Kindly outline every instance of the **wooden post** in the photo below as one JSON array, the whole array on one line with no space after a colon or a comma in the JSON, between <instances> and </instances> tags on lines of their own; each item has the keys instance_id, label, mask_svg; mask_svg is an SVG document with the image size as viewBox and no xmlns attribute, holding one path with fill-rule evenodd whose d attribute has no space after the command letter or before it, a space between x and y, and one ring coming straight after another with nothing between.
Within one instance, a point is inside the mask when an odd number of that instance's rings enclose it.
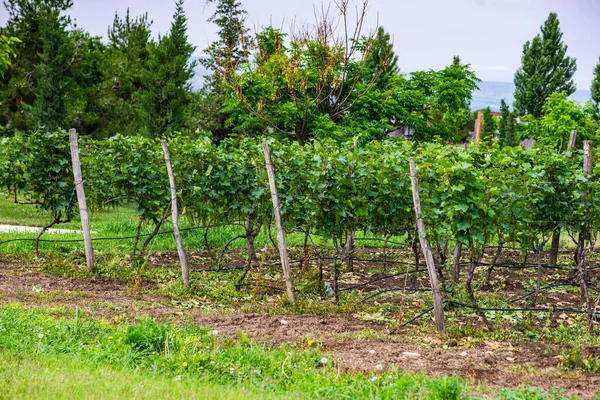
<instances>
[{"instance_id":1,"label":"wooden post","mask_svg":"<svg viewBox=\"0 0 600 400\"><path fill-rule=\"evenodd\" d=\"M86 264L90 271L94 272L94 258L93 251L87 206L82 176L81 167L79 156L78 141L76 129L69 129L69 138L75 187L77 196L84 239L84 243L86 258Z\"/></svg>"},{"instance_id":2,"label":"wooden post","mask_svg":"<svg viewBox=\"0 0 600 400\"><path fill-rule=\"evenodd\" d=\"M412 192L418 233L419 239L423 253L426 262L432 288L434 304L434 314L436 327L439 334L445 336L446 332L445 328L442 298L433 256L430 248L425 237L425 228L421 214L421 207L419 194L418 179L416 173L416 169L413 156L409 158L410 167L410 173L412 188Z\"/></svg>"},{"instance_id":3,"label":"wooden post","mask_svg":"<svg viewBox=\"0 0 600 400\"><path fill-rule=\"evenodd\" d=\"M586 259L590 249L586 249L586 242L590 243L591 227L589 221L589 207L587 206L588 198L587 192L583 197L583 202L586 203L586 208L584 212L585 221L584 221L582 230L579 237L576 253L577 257L577 264L580 280L581 300L585 303L588 313L590 333L592 329L592 317L593 317L587 284L586 280L587 276ZM591 179L592 171L593 149L593 142L589 140L585 140L583 148L584 152L583 167L583 171L588 181Z\"/></svg>"},{"instance_id":4,"label":"wooden post","mask_svg":"<svg viewBox=\"0 0 600 400\"><path fill-rule=\"evenodd\" d=\"M561 230L558 226L554 231L552 237L551 246L549 256L548 264L551 266L556 266L558 259L558 253L560 244L560 240ZM567 151L572 151L575 147L577 134L577 130L571 130L570 137L568 142Z\"/></svg>"},{"instance_id":5,"label":"wooden post","mask_svg":"<svg viewBox=\"0 0 600 400\"><path fill-rule=\"evenodd\" d=\"M575 147L577 134L577 130L572 130L570 134L570 136L567 149L568 151L572 151Z\"/></svg>"},{"instance_id":6,"label":"wooden post","mask_svg":"<svg viewBox=\"0 0 600 400\"><path fill-rule=\"evenodd\" d=\"M584 149L583 171L589 180L593 172L592 171L593 149L593 142L590 140L585 140L584 142L584 146L583 151Z\"/></svg>"},{"instance_id":7,"label":"wooden post","mask_svg":"<svg viewBox=\"0 0 600 400\"><path fill-rule=\"evenodd\" d=\"M280 208L273 164L272 163L270 150L267 141L263 141L262 146L264 154L273 205L276 224L278 248L280 254L280 258L286 283L288 298L292 303L296 301L296 295L294 285L294 280L289 265L285 234L282 223Z\"/></svg>"},{"instance_id":8,"label":"wooden post","mask_svg":"<svg viewBox=\"0 0 600 400\"><path fill-rule=\"evenodd\" d=\"M189 272L186 254L184 249L179 230L178 219L179 216L178 211L177 194L175 180L170 159L170 156L166 140L162 140L161 142L164 154L165 161L169 178L171 195L171 207L172 219L174 235L182 272L183 281L185 289L189 289L190 285L189 280Z\"/></svg>"}]
</instances>

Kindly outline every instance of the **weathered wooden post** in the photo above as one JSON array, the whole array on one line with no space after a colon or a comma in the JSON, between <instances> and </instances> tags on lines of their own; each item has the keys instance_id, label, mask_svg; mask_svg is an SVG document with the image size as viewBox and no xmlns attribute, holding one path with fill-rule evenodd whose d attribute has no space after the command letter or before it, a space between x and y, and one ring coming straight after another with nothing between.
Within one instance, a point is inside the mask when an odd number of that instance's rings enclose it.
<instances>
[{"instance_id":1,"label":"weathered wooden post","mask_svg":"<svg viewBox=\"0 0 600 400\"><path fill-rule=\"evenodd\" d=\"M171 195L171 211L172 215L173 231L179 258L181 267L184 286L188 290L190 286L189 279L189 272L186 254L183 246L178 223L179 216L178 212L177 193L174 175L173 173L167 141L163 139L161 142L164 154L165 161L169 178Z\"/></svg>"},{"instance_id":2,"label":"weathered wooden post","mask_svg":"<svg viewBox=\"0 0 600 400\"><path fill-rule=\"evenodd\" d=\"M78 141L76 129L69 129L69 138L75 187L76 191L84 240L84 245L86 257L86 264L90 271L94 272L94 261L93 248L89 223L89 219L85 194L83 183L80 160L79 157Z\"/></svg>"},{"instance_id":3,"label":"weathered wooden post","mask_svg":"<svg viewBox=\"0 0 600 400\"><path fill-rule=\"evenodd\" d=\"M591 250L585 247L590 242L591 226L589 219L588 193L583 195L582 201L585 205L583 226L579 236L576 252L577 265L580 281L580 285L581 301L584 302L588 313L590 333L592 329L592 318L593 316L586 279L587 275L586 261L588 252ZM583 148L584 152L583 167L583 171L588 181L591 179L592 172L593 146L593 142L589 140L585 140Z\"/></svg>"},{"instance_id":4,"label":"weathered wooden post","mask_svg":"<svg viewBox=\"0 0 600 400\"><path fill-rule=\"evenodd\" d=\"M442 298L438 280L437 273L431 250L425 237L425 228L421 213L421 207L419 193L418 180L415 167L414 158L410 157L409 161L410 165L410 175L411 179L413 200L416 218L418 236L426 263L433 293L434 307L434 317L437 330L440 335L446 335Z\"/></svg>"},{"instance_id":5,"label":"weathered wooden post","mask_svg":"<svg viewBox=\"0 0 600 400\"><path fill-rule=\"evenodd\" d=\"M280 258L286 283L288 297L291 302L296 302L296 295L294 285L294 280L290 269L284 230L283 228L275 176L274 168L272 163L270 149L267 141L263 141L262 144L270 188L276 224L278 248L280 254Z\"/></svg>"},{"instance_id":6,"label":"weathered wooden post","mask_svg":"<svg viewBox=\"0 0 600 400\"><path fill-rule=\"evenodd\" d=\"M548 263L551 266L556 266L558 259L558 253L560 244L560 240L561 230L558 226L554 231L552 237L551 246ZM577 134L577 130L571 130L570 137L568 142L567 151L572 151L575 147Z\"/></svg>"}]
</instances>

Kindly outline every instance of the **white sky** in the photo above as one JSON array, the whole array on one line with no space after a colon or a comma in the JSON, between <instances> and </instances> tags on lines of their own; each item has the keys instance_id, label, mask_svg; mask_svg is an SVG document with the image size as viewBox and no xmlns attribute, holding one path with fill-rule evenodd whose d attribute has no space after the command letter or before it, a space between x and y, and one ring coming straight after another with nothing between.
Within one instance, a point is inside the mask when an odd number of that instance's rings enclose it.
<instances>
[{"instance_id":1,"label":"white sky","mask_svg":"<svg viewBox=\"0 0 600 400\"><path fill-rule=\"evenodd\" d=\"M463 61L471 64L481 79L495 81L512 81L515 70L519 67L523 43L535 36L550 11L558 13L564 40L569 47L568 54L577 58L578 70L574 78L580 89L589 89L594 67L600 55L600 0L371 0L366 25L373 29L377 22L392 34L401 69L405 72L430 68L439 69L451 62L453 55L459 55ZM153 21L153 34L168 32L174 8L174 0L74 0L74 6L70 13L81 27L93 34L106 37L108 26L112 23L115 11L123 15L128 7L133 16L147 12ZM320 9L323 3L311 0L241 0L248 12L248 26L253 28L272 24L287 31L294 20L297 24L314 23L314 8ZM207 5L205 0L187 0L185 6L189 22L189 38L197 47L197 55L215 39L216 27L206 22L214 10L214 5ZM7 11L0 8L0 26L6 22Z\"/></svg>"}]
</instances>

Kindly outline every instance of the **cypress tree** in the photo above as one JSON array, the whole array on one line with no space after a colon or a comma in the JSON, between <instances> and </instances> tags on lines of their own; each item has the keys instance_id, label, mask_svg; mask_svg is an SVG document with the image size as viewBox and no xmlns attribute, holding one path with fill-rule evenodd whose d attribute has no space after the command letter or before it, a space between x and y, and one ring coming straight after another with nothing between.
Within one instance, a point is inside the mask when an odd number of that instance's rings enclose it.
<instances>
[{"instance_id":1,"label":"cypress tree","mask_svg":"<svg viewBox=\"0 0 600 400\"><path fill-rule=\"evenodd\" d=\"M199 124L201 129L211 132L214 141L218 143L232 133L233 127L230 121L231 113L227 111L226 103L227 99L236 96L229 96L230 92L227 82L232 76L232 72L248 62L251 45L251 40L248 35L248 30L245 26L245 20L247 13L240 2L236 0L210 0L209 3L218 3L214 13L207 21L215 24L218 28L217 34L218 38L205 51L207 57L199 61L211 74L207 79L205 84L200 93L199 100Z\"/></svg>"},{"instance_id":2,"label":"cypress tree","mask_svg":"<svg viewBox=\"0 0 600 400\"><path fill-rule=\"evenodd\" d=\"M594 118L598 121L600 121L600 58L594 70L594 78L592 82L591 89L591 98L593 109Z\"/></svg>"},{"instance_id":3,"label":"cypress tree","mask_svg":"<svg viewBox=\"0 0 600 400\"><path fill-rule=\"evenodd\" d=\"M501 118L498 124L499 138L500 144L503 146L514 146L518 144L517 139L515 134L516 126L516 116L514 112L511 112L509 107L503 99L501 102L500 112L502 113Z\"/></svg>"},{"instance_id":4,"label":"cypress tree","mask_svg":"<svg viewBox=\"0 0 600 400\"><path fill-rule=\"evenodd\" d=\"M391 78L399 73L398 61L398 57L393 50L393 44L389 33L385 32L384 27L379 27L376 35L371 46L366 60L365 67L369 74L371 79L374 79L374 87L381 91L389 90L391 86Z\"/></svg>"},{"instance_id":5,"label":"cypress tree","mask_svg":"<svg viewBox=\"0 0 600 400\"><path fill-rule=\"evenodd\" d=\"M66 94L70 79L65 73L71 58L68 34L66 30L67 20L61 18L58 10L47 10L47 16L42 20L41 33L42 52L40 56L40 62L36 67L38 82L37 93L32 111L33 127L41 127L52 132L58 128L67 128L67 119Z\"/></svg>"},{"instance_id":6,"label":"cypress tree","mask_svg":"<svg viewBox=\"0 0 600 400\"><path fill-rule=\"evenodd\" d=\"M494 139L496 131L496 122L493 117L490 107L487 107L483 112L483 120L482 129L481 133L480 138L482 142L489 142Z\"/></svg>"},{"instance_id":7,"label":"cypress tree","mask_svg":"<svg viewBox=\"0 0 600 400\"><path fill-rule=\"evenodd\" d=\"M527 41L523 47L522 64L520 69L516 72L514 77L515 91L514 96L515 100L514 107L516 111L523 115L530 114L536 118L542 116L542 109L548 97L553 93L565 91L570 95L576 90L575 84L572 78L576 70L576 59L566 55L568 47L563 42L557 14L551 12L541 29L541 34L536 35L532 41Z\"/></svg>"}]
</instances>

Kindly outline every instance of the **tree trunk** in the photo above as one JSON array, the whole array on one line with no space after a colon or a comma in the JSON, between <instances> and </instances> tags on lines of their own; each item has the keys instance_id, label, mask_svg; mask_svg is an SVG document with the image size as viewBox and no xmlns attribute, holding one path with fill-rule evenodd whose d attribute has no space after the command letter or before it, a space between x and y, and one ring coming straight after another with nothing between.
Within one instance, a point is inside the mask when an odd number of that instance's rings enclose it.
<instances>
[{"instance_id":1,"label":"tree trunk","mask_svg":"<svg viewBox=\"0 0 600 400\"><path fill-rule=\"evenodd\" d=\"M548 264L551 266L556 266L557 264L558 256L560 241L560 228L557 228L553 233L552 238Z\"/></svg>"},{"instance_id":2,"label":"tree trunk","mask_svg":"<svg viewBox=\"0 0 600 400\"><path fill-rule=\"evenodd\" d=\"M491 285L491 279L494 266L496 265L498 261L502 251L504 243L503 239L499 238L498 245L496 252L492 260L492 261L488 267L486 275L486 284L485 282L486 287L490 287Z\"/></svg>"},{"instance_id":3,"label":"tree trunk","mask_svg":"<svg viewBox=\"0 0 600 400\"><path fill-rule=\"evenodd\" d=\"M471 250L471 254L466 283L466 287L471 304L476 310L479 315L482 319L489 331L492 332L493 328L491 324L483 311L479 306L474 295L472 286L472 282L476 265L474 254L473 255L474 250Z\"/></svg>"},{"instance_id":4,"label":"tree trunk","mask_svg":"<svg viewBox=\"0 0 600 400\"><path fill-rule=\"evenodd\" d=\"M55 219L49 224L43 227L39 233L36 237L35 244L35 254L36 258L39 258L39 241L42 235L50 228L60 222L60 217L55 217Z\"/></svg>"},{"instance_id":5,"label":"tree trunk","mask_svg":"<svg viewBox=\"0 0 600 400\"><path fill-rule=\"evenodd\" d=\"M137 251L137 246L138 244L141 231L141 227L144 220L144 218L140 217L138 221L138 223L132 251L131 255L131 259L132 261L135 256Z\"/></svg>"},{"instance_id":6,"label":"tree trunk","mask_svg":"<svg viewBox=\"0 0 600 400\"><path fill-rule=\"evenodd\" d=\"M452 273L453 281L458 284L460 277L460 262L462 250L462 242L458 241L457 240L453 253L453 268Z\"/></svg>"},{"instance_id":7,"label":"tree trunk","mask_svg":"<svg viewBox=\"0 0 600 400\"><path fill-rule=\"evenodd\" d=\"M346 272L354 272L353 255L355 250L354 241L354 232L348 231L346 234L346 240L342 254L342 262L345 262L346 266Z\"/></svg>"}]
</instances>

